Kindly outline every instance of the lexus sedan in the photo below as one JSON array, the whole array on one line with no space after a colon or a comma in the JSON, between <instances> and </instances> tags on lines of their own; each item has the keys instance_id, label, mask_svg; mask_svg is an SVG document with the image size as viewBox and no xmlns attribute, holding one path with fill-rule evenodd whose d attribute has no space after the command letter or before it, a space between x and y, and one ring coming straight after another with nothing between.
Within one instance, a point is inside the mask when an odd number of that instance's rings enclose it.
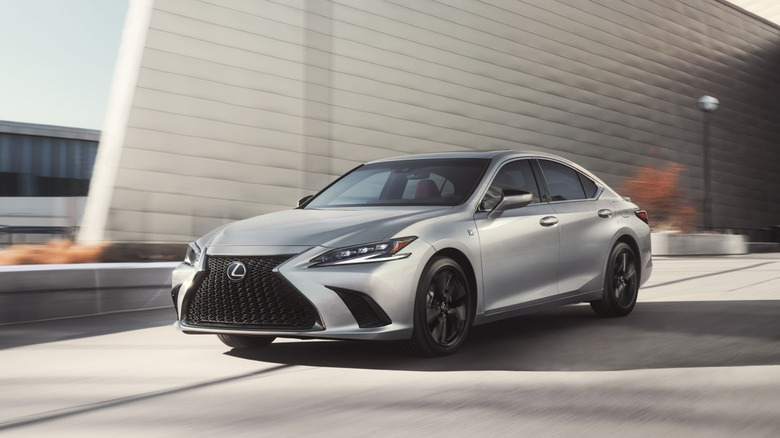
<instances>
[{"instance_id":1,"label":"lexus sedan","mask_svg":"<svg viewBox=\"0 0 780 438\"><path fill-rule=\"evenodd\" d=\"M652 268L648 215L585 169L557 156L534 152L499 151L414 155L378 160L358 166L313 196L304 197L294 209L267 214L222 226L190 244L184 262L174 271L172 295L178 317L175 327L188 334L215 334L230 348L264 347L277 337L399 341L412 355L433 356L449 354L461 347L471 327L541 308L588 301L597 315L615 317L628 315L635 306L639 287L649 278Z\"/></svg>"}]
</instances>

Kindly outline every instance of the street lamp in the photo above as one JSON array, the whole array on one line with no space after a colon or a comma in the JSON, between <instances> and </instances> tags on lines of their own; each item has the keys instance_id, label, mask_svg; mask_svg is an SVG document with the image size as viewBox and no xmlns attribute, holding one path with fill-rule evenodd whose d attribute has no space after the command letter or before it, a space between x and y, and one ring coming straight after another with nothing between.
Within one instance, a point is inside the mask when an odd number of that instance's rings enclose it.
<instances>
[{"instance_id":1,"label":"street lamp","mask_svg":"<svg viewBox=\"0 0 780 438\"><path fill-rule=\"evenodd\" d=\"M710 157L709 132L709 127L712 115L719 107L719 100L711 96L705 95L698 98L698 107L703 113L703 161L704 183L703 212L703 226L704 230L710 230L712 227L712 207L711 192Z\"/></svg>"}]
</instances>

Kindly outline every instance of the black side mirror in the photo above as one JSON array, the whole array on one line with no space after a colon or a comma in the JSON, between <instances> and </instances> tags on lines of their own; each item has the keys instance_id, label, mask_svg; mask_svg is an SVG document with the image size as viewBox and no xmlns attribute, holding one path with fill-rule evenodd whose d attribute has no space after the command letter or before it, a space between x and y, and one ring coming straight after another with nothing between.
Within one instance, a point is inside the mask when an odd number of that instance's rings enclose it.
<instances>
[{"instance_id":1,"label":"black side mirror","mask_svg":"<svg viewBox=\"0 0 780 438\"><path fill-rule=\"evenodd\" d=\"M489 213L489 217L492 218L500 217L506 210L521 208L530 204L533 200L533 194L531 193L519 190L514 190L506 189L501 200L497 206Z\"/></svg>"},{"instance_id":2,"label":"black side mirror","mask_svg":"<svg viewBox=\"0 0 780 438\"><path fill-rule=\"evenodd\" d=\"M297 207L300 207L307 203L314 195L307 195L299 200L297 204Z\"/></svg>"}]
</instances>

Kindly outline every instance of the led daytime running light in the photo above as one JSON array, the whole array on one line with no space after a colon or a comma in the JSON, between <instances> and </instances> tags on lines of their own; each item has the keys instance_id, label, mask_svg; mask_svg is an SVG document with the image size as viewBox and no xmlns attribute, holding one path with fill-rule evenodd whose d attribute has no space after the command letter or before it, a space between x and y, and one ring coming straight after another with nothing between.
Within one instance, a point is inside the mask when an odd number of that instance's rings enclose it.
<instances>
[{"instance_id":1,"label":"led daytime running light","mask_svg":"<svg viewBox=\"0 0 780 438\"><path fill-rule=\"evenodd\" d=\"M403 248L416 239L416 237L405 237L386 241L341 248L329 251L311 260L315 264L311 267L345 264L375 262L406 257L409 254L398 254Z\"/></svg>"}]
</instances>

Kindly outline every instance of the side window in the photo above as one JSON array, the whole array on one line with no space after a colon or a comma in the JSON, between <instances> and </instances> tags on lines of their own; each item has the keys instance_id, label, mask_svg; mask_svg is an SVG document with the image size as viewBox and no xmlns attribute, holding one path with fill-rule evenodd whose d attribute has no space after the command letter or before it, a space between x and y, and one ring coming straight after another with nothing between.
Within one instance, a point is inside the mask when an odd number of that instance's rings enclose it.
<instances>
[{"instance_id":1,"label":"side window","mask_svg":"<svg viewBox=\"0 0 780 438\"><path fill-rule=\"evenodd\" d=\"M540 202L540 196L538 188L531 165L529 160L525 159L510 162L506 164L501 168L492 182L480 206L484 210L490 210L497 205L506 189L523 191L532 193L533 197L533 203Z\"/></svg>"},{"instance_id":2,"label":"side window","mask_svg":"<svg viewBox=\"0 0 780 438\"><path fill-rule=\"evenodd\" d=\"M586 199L586 195L578 173L574 169L556 162L545 160L538 160L544 174L550 193L552 201L562 201L569 200Z\"/></svg>"},{"instance_id":3,"label":"side window","mask_svg":"<svg viewBox=\"0 0 780 438\"><path fill-rule=\"evenodd\" d=\"M589 178L582 174L578 172L578 175L584 189L587 198L594 198L598 190L598 185Z\"/></svg>"}]
</instances>

